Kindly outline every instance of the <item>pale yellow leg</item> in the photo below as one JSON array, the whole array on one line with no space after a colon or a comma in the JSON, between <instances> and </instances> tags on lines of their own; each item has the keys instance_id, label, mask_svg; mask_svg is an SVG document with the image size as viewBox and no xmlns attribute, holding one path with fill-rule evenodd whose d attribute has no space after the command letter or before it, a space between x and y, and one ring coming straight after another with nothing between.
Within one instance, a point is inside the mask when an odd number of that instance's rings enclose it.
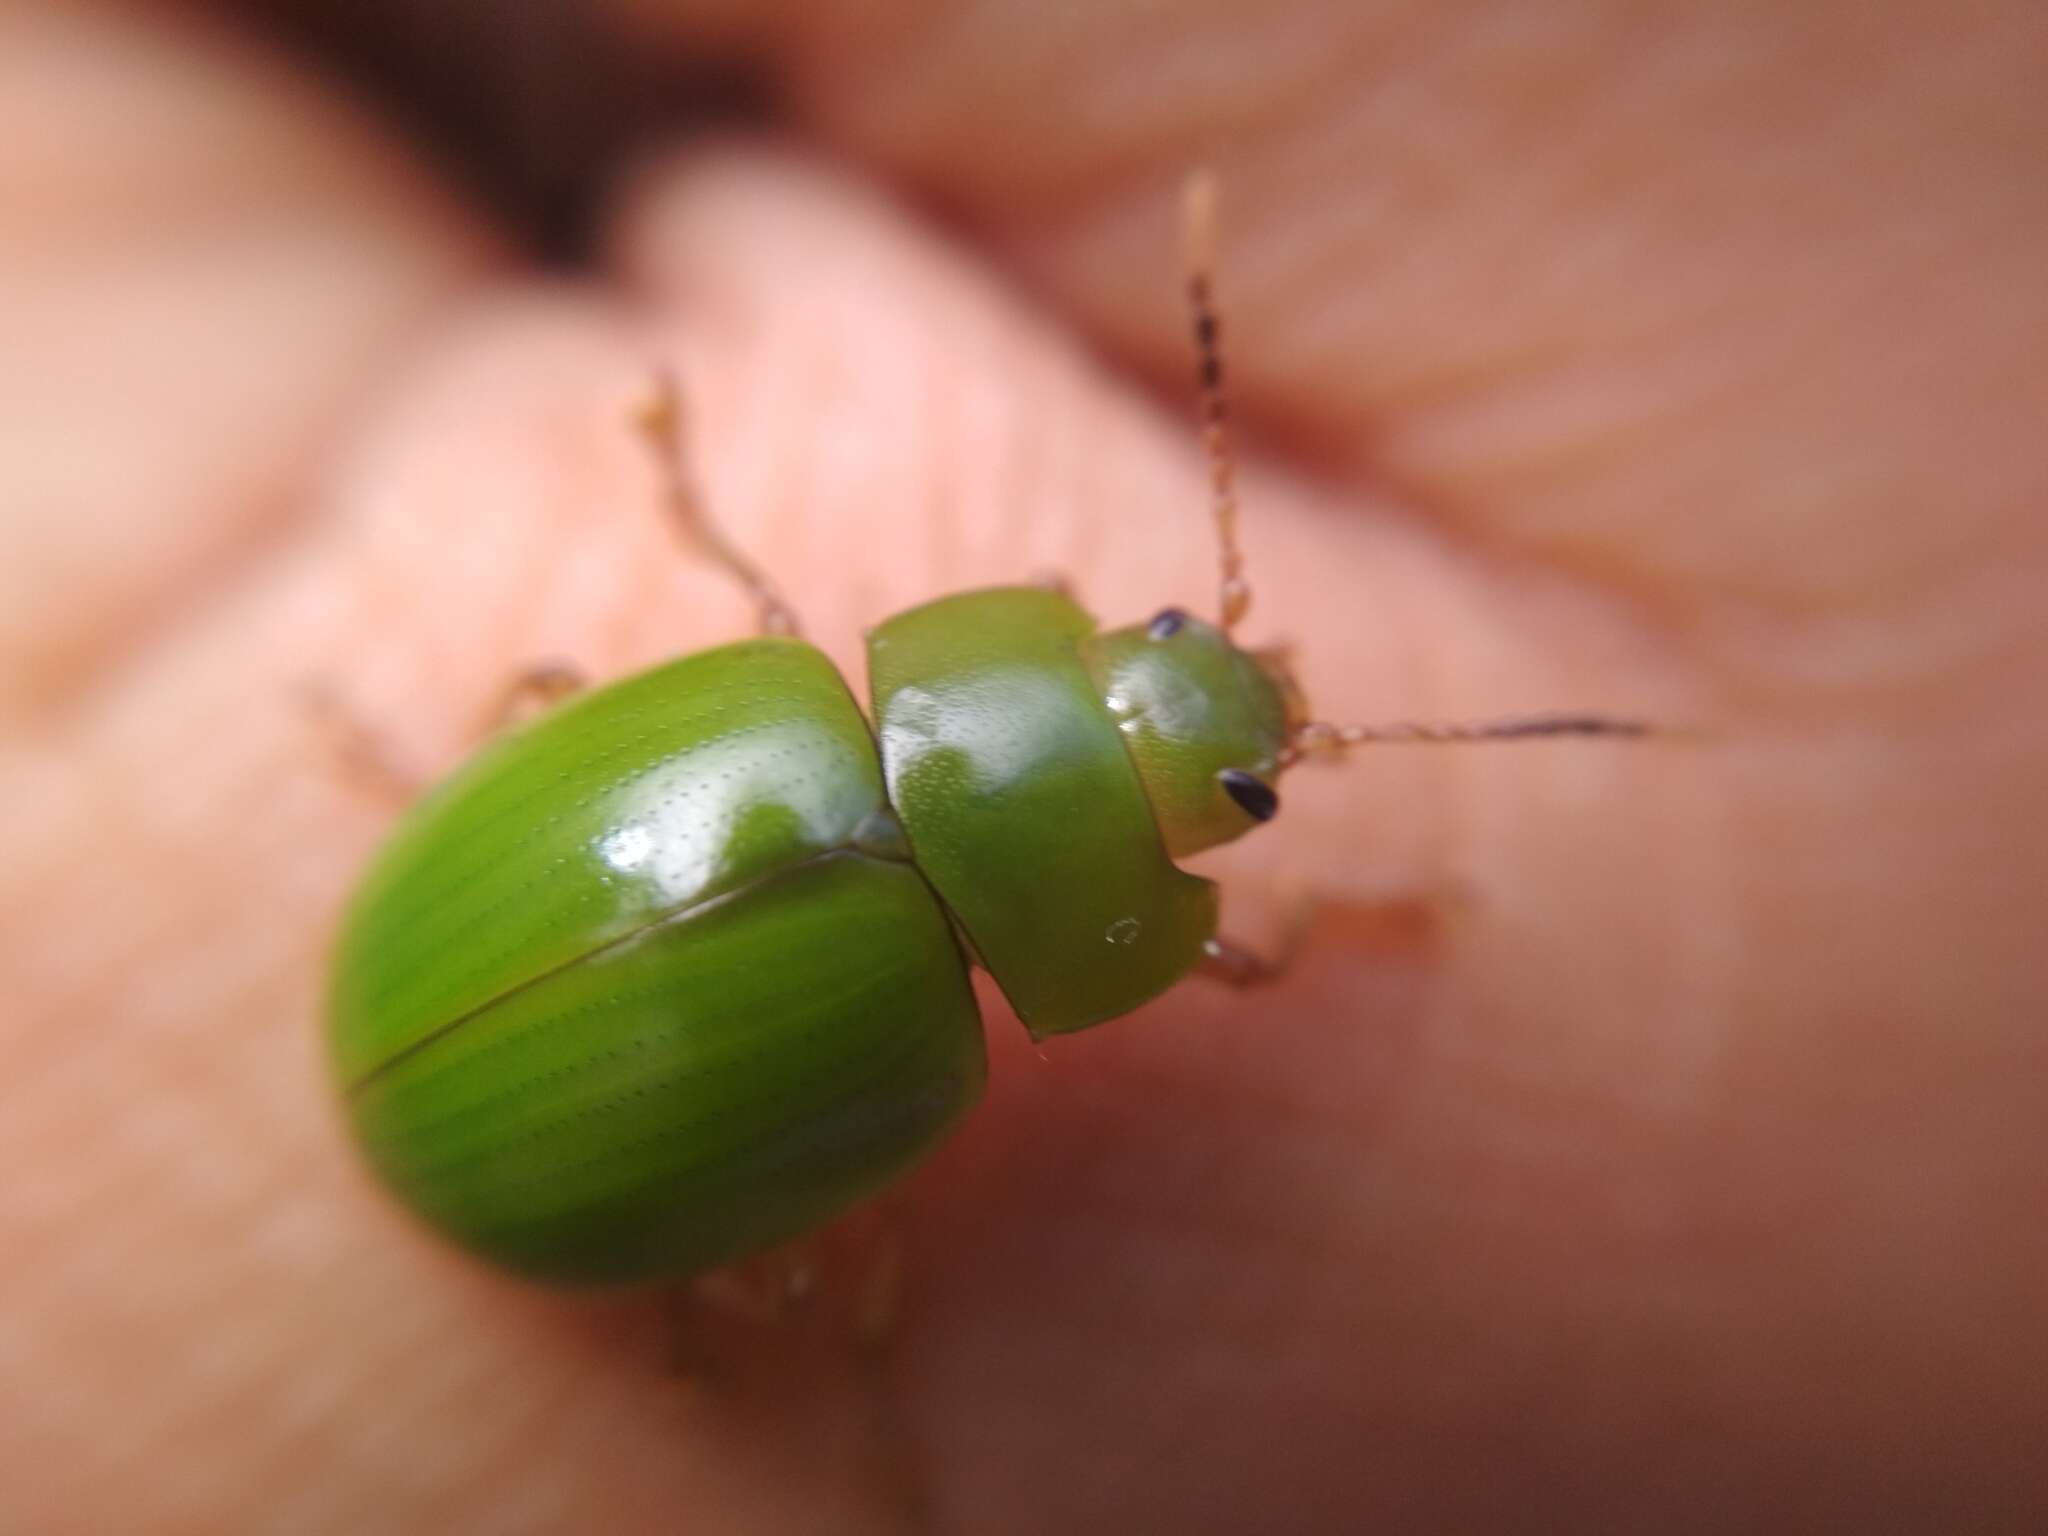
<instances>
[{"instance_id":1,"label":"pale yellow leg","mask_svg":"<svg viewBox=\"0 0 2048 1536\"><path fill-rule=\"evenodd\" d=\"M667 509L687 542L731 576L754 600L761 634L794 636L800 632L797 616L762 570L729 539L708 514L690 471L684 410L679 387L673 373L663 369L656 374L651 392L636 412L635 423L653 455Z\"/></svg>"},{"instance_id":2,"label":"pale yellow leg","mask_svg":"<svg viewBox=\"0 0 2048 1536\"><path fill-rule=\"evenodd\" d=\"M573 664L558 660L547 660L530 665L508 678L480 716L477 735L480 740L527 721L551 706L589 687L589 676Z\"/></svg>"}]
</instances>

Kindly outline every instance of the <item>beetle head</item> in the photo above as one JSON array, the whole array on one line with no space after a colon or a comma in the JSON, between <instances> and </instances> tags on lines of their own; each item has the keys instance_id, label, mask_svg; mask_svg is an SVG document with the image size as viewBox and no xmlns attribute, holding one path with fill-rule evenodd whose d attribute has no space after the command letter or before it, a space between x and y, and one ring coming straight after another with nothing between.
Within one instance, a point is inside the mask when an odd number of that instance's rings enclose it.
<instances>
[{"instance_id":1,"label":"beetle head","mask_svg":"<svg viewBox=\"0 0 2048 1536\"><path fill-rule=\"evenodd\" d=\"M1276 814L1279 805L1273 787L1294 720L1293 691L1282 657L1239 649L1217 626L1170 607L1143 624L1102 632L1083 644L1083 657L1125 739L1171 857L1181 857L1237 838Z\"/></svg>"}]
</instances>

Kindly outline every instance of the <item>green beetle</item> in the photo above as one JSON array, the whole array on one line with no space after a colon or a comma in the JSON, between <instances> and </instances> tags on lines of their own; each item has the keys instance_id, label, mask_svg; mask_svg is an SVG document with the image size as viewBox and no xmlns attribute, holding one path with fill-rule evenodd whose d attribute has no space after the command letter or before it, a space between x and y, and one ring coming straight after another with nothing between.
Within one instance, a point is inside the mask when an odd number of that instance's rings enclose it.
<instances>
[{"instance_id":1,"label":"green beetle","mask_svg":"<svg viewBox=\"0 0 2048 1536\"><path fill-rule=\"evenodd\" d=\"M1145 623L1104 631L1060 591L1027 586L950 596L890 619L869 633L871 720L758 571L705 520L688 490L670 392L649 417L675 509L702 546L754 593L768 634L675 661L571 700L489 745L406 816L361 884L343 923L330 996L330 1054L354 1132L382 1180L427 1222L473 1253L526 1276L563 1284L681 1278L800 1235L877 1192L929 1154L979 1099L987 1067L969 967L985 966L1035 1038L1082 1029L1130 1011L1200 967L1245 982L1268 968L1218 940L1216 889L1173 860L1238 837L1276 814L1275 778L1307 751L1364 740L1637 733L1633 722L1565 716L1452 728L1341 729L1308 722L1281 663L1230 638L1248 600L1237 555L1204 192L1189 196L1190 285L1224 573L1218 624L1167 608Z\"/></svg>"}]
</instances>

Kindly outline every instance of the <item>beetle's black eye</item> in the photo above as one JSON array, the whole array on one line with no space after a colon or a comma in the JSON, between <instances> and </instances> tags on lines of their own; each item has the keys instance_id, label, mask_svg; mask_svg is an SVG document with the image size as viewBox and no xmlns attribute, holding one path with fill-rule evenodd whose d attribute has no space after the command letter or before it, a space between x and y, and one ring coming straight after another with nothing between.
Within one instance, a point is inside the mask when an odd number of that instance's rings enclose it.
<instances>
[{"instance_id":1,"label":"beetle's black eye","mask_svg":"<svg viewBox=\"0 0 2048 1536\"><path fill-rule=\"evenodd\" d=\"M1255 776L1236 769L1222 770L1218 777L1224 790L1247 815L1261 823L1271 820L1278 813L1279 803L1276 791L1269 785Z\"/></svg>"},{"instance_id":2,"label":"beetle's black eye","mask_svg":"<svg viewBox=\"0 0 2048 1536\"><path fill-rule=\"evenodd\" d=\"M1147 633L1150 640L1159 641L1167 639L1178 633L1187 621L1187 613L1177 608L1170 607L1160 611L1148 624Z\"/></svg>"}]
</instances>

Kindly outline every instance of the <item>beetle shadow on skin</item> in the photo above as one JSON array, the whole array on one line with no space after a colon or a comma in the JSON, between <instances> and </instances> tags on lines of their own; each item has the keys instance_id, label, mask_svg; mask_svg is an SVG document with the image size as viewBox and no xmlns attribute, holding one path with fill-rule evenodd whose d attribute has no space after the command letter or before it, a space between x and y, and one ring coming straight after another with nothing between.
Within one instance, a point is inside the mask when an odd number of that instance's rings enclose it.
<instances>
[{"instance_id":1,"label":"beetle shadow on skin","mask_svg":"<svg viewBox=\"0 0 2048 1536\"><path fill-rule=\"evenodd\" d=\"M1367 903L1325 901L1315 906L1296 959L1278 980L1243 990L1193 977L1123 1020L1036 1046L1000 1002L988 1007L991 1068L988 1098L918 1185L909 1228L907 1334L915 1334L929 1298L995 1308L1043 1305L1047 1291L1084 1283L1097 1216L1114 1232L1119 1208L1209 1209L1219 1190L1247 1188L1244 1173L1301 1124L1333 1128L1361 1159L1369 1159L1420 1058L1443 945L1461 904L1426 899Z\"/></svg>"},{"instance_id":2,"label":"beetle shadow on skin","mask_svg":"<svg viewBox=\"0 0 2048 1536\"><path fill-rule=\"evenodd\" d=\"M791 1247L682 1286L542 1299L543 1326L573 1334L605 1368L663 1378L672 1385L680 1435L692 1453L813 1494L826 1507L916 1510L917 1412L935 1353L948 1371L980 1357L1000 1377L1009 1336L1072 1326L1075 1313L1120 1309L1155 1326L1200 1300L1177 1275L1163 1300L1146 1270L1118 1272L1106 1287L1094 1259L1123 1196L1193 1205L1206 1197L1222 1164L1258 1160L1303 1080L1328 1097L1305 1112L1342 1119L1366 1159L1414 1061L1450 903L1318 904L1297 963L1277 982L1244 992L1192 977L1134 1015L1036 1047L984 973L975 976L992 1056L989 1095L956 1136L889 1194ZM1307 1074L1279 1072L1273 1064L1308 1057L1330 1068Z\"/></svg>"},{"instance_id":3,"label":"beetle shadow on skin","mask_svg":"<svg viewBox=\"0 0 2048 1536\"><path fill-rule=\"evenodd\" d=\"M763 1499L763 1521L794 1517L800 1528L835 1529L856 1510L878 1515L877 1529L917 1528L922 1498L885 1362L892 1344L903 1247L895 1195L888 1195L798 1242L685 1283L621 1291L539 1296L549 1315L538 1327L560 1330L591 1356L596 1369L651 1379L672 1420L679 1453L746 1499Z\"/></svg>"},{"instance_id":4,"label":"beetle shadow on skin","mask_svg":"<svg viewBox=\"0 0 2048 1536\"><path fill-rule=\"evenodd\" d=\"M1325 1057L1334 1049L1363 1053L1373 1093L1351 1102L1360 1124L1370 1124L1380 1092L1394 1092L1412 1047L1447 932L1467 905L1462 897L1364 902L1318 899L1304 911L1297 948L1279 976L1242 988L1192 975L1140 1010L1096 1028L1034 1045L992 987L982 988L992 1058L989 1099L955 1141L977 1144L1009 1133L1009 1127L982 1123L1020 1112L1061 1118L1074 1111L1134 1126L1152 1111L1148 1103L1119 1103L1116 1096L1209 1076L1225 1094L1233 1082L1257 1083L1261 1065L1298 1052Z\"/></svg>"},{"instance_id":5,"label":"beetle shadow on skin","mask_svg":"<svg viewBox=\"0 0 2048 1536\"><path fill-rule=\"evenodd\" d=\"M613 1354L694 1394L739 1399L761 1382L814 1365L822 1371L867 1370L886 1348L899 1318L903 1257L901 1195L892 1190L811 1234L688 1279L664 1284L552 1294L558 1325L578 1336L596 1352Z\"/></svg>"}]
</instances>

